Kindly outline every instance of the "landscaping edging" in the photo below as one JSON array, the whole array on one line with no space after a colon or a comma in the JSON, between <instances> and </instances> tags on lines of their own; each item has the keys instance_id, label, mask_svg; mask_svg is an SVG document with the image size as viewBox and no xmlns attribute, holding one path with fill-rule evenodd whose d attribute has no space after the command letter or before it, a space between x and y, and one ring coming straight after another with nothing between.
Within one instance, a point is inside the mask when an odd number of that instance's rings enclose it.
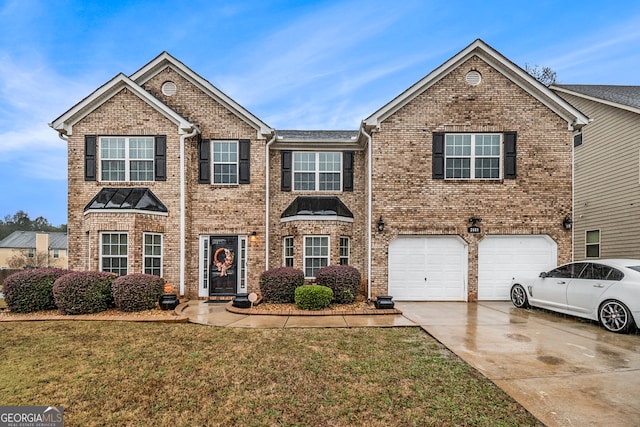
<instances>
[{"instance_id":1,"label":"landscaping edging","mask_svg":"<svg viewBox=\"0 0 640 427\"><path fill-rule=\"evenodd\" d=\"M320 311L303 310L291 308L276 309L267 311L256 308L242 308L234 307L231 302L226 305L226 310L235 314L274 316L332 316L355 315L391 315L402 314L401 310L395 308L391 309L377 309L373 308L357 309L350 309L318 310Z\"/></svg>"}]
</instances>

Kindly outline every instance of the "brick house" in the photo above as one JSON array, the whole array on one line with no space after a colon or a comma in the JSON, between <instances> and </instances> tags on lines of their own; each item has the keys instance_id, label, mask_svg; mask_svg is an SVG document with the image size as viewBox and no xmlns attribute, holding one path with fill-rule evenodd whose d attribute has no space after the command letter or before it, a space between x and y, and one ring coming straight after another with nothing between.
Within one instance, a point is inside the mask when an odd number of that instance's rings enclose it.
<instances>
[{"instance_id":1,"label":"brick house","mask_svg":"<svg viewBox=\"0 0 640 427\"><path fill-rule=\"evenodd\" d=\"M349 131L274 130L165 51L130 77L119 74L50 124L69 145L69 268L160 274L182 295L194 298L258 291L259 275L266 269L286 265L302 269L310 280L321 265L347 263L359 268L367 282L368 297L389 293L397 299L475 300L508 298L504 282L516 270L538 271L571 258L571 234L562 228L562 219L572 211L572 140L588 118L479 39L363 121L360 129Z\"/></svg>"}]
</instances>

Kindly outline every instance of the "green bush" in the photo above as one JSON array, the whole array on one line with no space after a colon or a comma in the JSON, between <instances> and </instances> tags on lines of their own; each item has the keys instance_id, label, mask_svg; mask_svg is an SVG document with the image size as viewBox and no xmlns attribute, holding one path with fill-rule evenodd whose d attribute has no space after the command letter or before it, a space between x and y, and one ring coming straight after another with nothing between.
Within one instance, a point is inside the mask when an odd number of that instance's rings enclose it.
<instances>
[{"instance_id":1,"label":"green bush","mask_svg":"<svg viewBox=\"0 0 640 427\"><path fill-rule=\"evenodd\" d=\"M76 272L68 274L57 279L53 287L53 292L56 304L59 310L64 314L86 314L104 311L113 306L113 300L111 287L112 283L117 277L116 273L96 272L86 271L88 272Z\"/></svg>"},{"instance_id":2,"label":"green bush","mask_svg":"<svg viewBox=\"0 0 640 427\"><path fill-rule=\"evenodd\" d=\"M304 284L304 273L300 270L289 267L281 267L264 271L260 277L260 289L264 302L281 303L293 303L295 300L295 292L296 288Z\"/></svg>"},{"instance_id":3,"label":"green bush","mask_svg":"<svg viewBox=\"0 0 640 427\"><path fill-rule=\"evenodd\" d=\"M345 304L354 302L360 287L361 276L359 271L354 267L347 265L332 265L321 268L316 274L316 284L328 287L333 291L333 303Z\"/></svg>"},{"instance_id":4,"label":"green bush","mask_svg":"<svg viewBox=\"0 0 640 427\"><path fill-rule=\"evenodd\" d=\"M318 285L303 285L295 289L295 302L298 308L306 310L321 310L329 307L333 298L333 292L329 287Z\"/></svg>"},{"instance_id":5,"label":"green bush","mask_svg":"<svg viewBox=\"0 0 640 427\"><path fill-rule=\"evenodd\" d=\"M125 312L140 311L154 308L162 295L164 291L165 280L160 277L154 275L144 274L130 274L118 277L112 284L112 293L116 307Z\"/></svg>"},{"instance_id":6,"label":"green bush","mask_svg":"<svg viewBox=\"0 0 640 427\"><path fill-rule=\"evenodd\" d=\"M3 285L3 293L6 304L10 311L20 313L24 313L45 310L55 309L56 305L54 299L53 289L54 283L59 277L69 274L71 271L55 268L38 268L40 269L25 270L14 273L5 279Z\"/></svg>"}]
</instances>

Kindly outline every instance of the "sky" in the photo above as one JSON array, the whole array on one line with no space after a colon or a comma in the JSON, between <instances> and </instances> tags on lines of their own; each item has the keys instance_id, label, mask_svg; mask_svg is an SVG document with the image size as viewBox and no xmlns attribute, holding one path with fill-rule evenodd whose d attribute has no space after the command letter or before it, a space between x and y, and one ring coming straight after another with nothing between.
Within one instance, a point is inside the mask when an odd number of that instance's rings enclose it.
<instances>
[{"instance_id":1,"label":"sky","mask_svg":"<svg viewBox=\"0 0 640 427\"><path fill-rule=\"evenodd\" d=\"M274 129L358 130L360 122L479 37L520 67L527 65L553 68L560 84L595 84L640 85L640 2L621 0L605 1L514 1L404 0L400 1L366 0L337 1L207 0L92 1L88 0L0 0L0 219L23 209L33 219L42 215L53 225L67 224L67 145L48 124L120 72L129 76L165 50L171 54Z\"/></svg>"}]
</instances>

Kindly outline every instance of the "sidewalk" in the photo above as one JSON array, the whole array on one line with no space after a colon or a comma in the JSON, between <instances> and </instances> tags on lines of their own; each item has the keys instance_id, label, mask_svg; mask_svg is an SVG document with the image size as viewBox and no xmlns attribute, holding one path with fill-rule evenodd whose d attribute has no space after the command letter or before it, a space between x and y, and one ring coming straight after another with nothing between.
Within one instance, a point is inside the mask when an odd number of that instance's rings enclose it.
<instances>
[{"instance_id":1,"label":"sidewalk","mask_svg":"<svg viewBox=\"0 0 640 427\"><path fill-rule=\"evenodd\" d=\"M188 317L190 322L204 325L243 328L314 328L337 327L347 328L352 327L385 327L418 326L401 314L381 315L336 315L314 316L272 315L253 315L233 313L226 310L227 303L210 303L195 300L197 301L190 301L180 314Z\"/></svg>"}]
</instances>

